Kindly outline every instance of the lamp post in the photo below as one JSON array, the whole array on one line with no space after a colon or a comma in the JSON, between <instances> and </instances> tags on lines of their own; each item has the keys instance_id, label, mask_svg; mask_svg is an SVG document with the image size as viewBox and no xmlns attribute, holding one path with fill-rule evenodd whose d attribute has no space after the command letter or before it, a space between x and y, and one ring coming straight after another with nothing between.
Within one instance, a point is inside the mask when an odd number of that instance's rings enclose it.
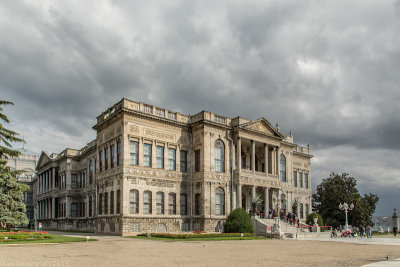
<instances>
[{"instance_id":1,"label":"lamp post","mask_svg":"<svg viewBox=\"0 0 400 267\"><path fill-rule=\"evenodd\" d=\"M352 202L350 206L345 202L342 204L340 203L339 207L340 209L345 211L346 218L346 222L345 229L348 230L348 219L347 214L349 210L353 210L354 206Z\"/></svg>"}]
</instances>

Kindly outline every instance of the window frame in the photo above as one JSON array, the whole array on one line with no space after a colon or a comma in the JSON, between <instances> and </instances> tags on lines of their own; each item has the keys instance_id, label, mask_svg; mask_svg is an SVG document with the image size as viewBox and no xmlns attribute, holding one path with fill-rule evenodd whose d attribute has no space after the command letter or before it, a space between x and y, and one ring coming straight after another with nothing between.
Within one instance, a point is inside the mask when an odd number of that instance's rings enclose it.
<instances>
[{"instance_id":1,"label":"window frame","mask_svg":"<svg viewBox=\"0 0 400 267\"><path fill-rule=\"evenodd\" d=\"M176 193L172 192L171 191L168 195L168 214L172 215L176 215Z\"/></svg>"},{"instance_id":2,"label":"window frame","mask_svg":"<svg viewBox=\"0 0 400 267\"><path fill-rule=\"evenodd\" d=\"M106 147L104 149L104 170L108 170L108 155L109 157L108 153L108 149L110 148Z\"/></svg>"},{"instance_id":3,"label":"window frame","mask_svg":"<svg viewBox=\"0 0 400 267\"><path fill-rule=\"evenodd\" d=\"M160 191L159 190L156 194L156 214L159 215L163 215L165 212L164 208L165 200L165 196L164 192Z\"/></svg>"},{"instance_id":4,"label":"window frame","mask_svg":"<svg viewBox=\"0 0 400 267\"><path fill-rule=\"evenodd\" d=\"M139 191L135 189L131 189L130 191L129 200L130 205L129 208L129 214L138 214L139 212ZM135 195L136 193L136 197Z\"/></svg>"},{"instance_id":5,"label":"window frame","mask_svg":"<svg viewBox=\"0 0 400 267\"><path fill-rule=\"evenodd\" d=\"M121 154L122 156L121 145L121 141L118 140L117 143L117 166L121 166L122 161Z\"/></svg>"},{"instance_id":6,"label":"window frame","mask_svg":"<svg viewBox=\"0 0 400 267\"><path fill-rule=\"evenodd\" d=\"M143 192L143 214L152 214L152 192L148 190L147 190ZM147 194L148 196L149 194L149 199L147 200L145 199Z\"/></svg>"},{"instance_id":7,"label":"window frame","mask_svg":"<svg viewBox=\"0 0 400 267\"><path fill-rule=\"evenodd\" d=\"M280 180L283 182L287 182L286 169L286 157L282 154L280 154L280 162L279 160L280 168Z\"/></svg>"},{"instance_id":8,"label":"window frame","mask_svg":"<svg viewBox=\"0 0 400 267\"><path fill-rule=\"evenodd\" d=\"M201 155L201 153L200 149L196 149L198 150L195 150L195 172L200 172Z\"/></svg>"},{"instance_id":9,"label":"window frame","mask_svg":"<svg viewBox=\"0 0 400 267\"><path fill-rule=\"evenodd\" d=\"M152 144L144 143L143 146L143 166L146 167L152 167ZM150 150L146 151L147 147Z\"/></svg>"},{"instance_id":10,"label":"window frame","mask_svg":"<svg viewBox=\"0 0 400 267\"><path fill-rule=\"evenodd\" d=\"M172 170L175 171L176 169L176 148L168 148L168 170ZM173 155L171 159L171 153L172 151L172 155Z\"/></svg>"},{"instance_id":11,"label":"window frame","mask_svg":"<svg viewBox=\"0 0 400 267\"><path fill-rule=\"evenodd\" d=\"M112 144L110 146L110 168L113 168L114 167L115 151L115 146L116 145Z\"/></svg>"},{"instance_id":12,"label":"window frame","mask_svg":"<svg viewBox=\"0 0 400 267\"><path fill-rule=\"evenodd\" d=\"M185 193L181 193L180 196L180 215L184 216L187 215L187 194ZM183 200L184 198L184 202Z\"/></svg>"},{"instance_id":13,"label":"window frame","mask_svg":"<svg viewBox=\"0 0 400 267\"><path fill-rule=\"evenodd\" d=\"M138 164L139 150L139 142L135 141L130 141L130 148L129 153L130 151L129 164L135 166L139 165Z\"/></svg>"},{"instance_id":14,"label":"window frame","mask_svg":"<svg viewBox=\"0 0 400 267\"><path fill-rule=\"evenodd\" d=\"M219 139L215 141L214 148L214 168L215 172L224 173L225 171L225 145L221 139Z\"/></svg>"},{"instance_id":15,"label":"window frame","mask_svg":"<svg viewBox=\"0 0 400 267\"><path fill-rule=\"evenodd\" d=\"M187 158L188 152L185 150L180 150L180 171L183 172L187 172Z\"/></svg>"},{"instance_id":16,"label":"window frame","mask_svg":"<svg viewBox=\"0 0 400 267\"><path fill-rule=\"evenodd\" d=\"M218 187L216 190L215 195L215 214L221 216L221 215L225 215L225 191L222 187Z\"/></svg>"},{"instance_id":17,"label":"window frame","mask_svg":"<svg viewBox=\"0 0 400 267\"><path fill-rule=\"evenodd\" d=\"M164 169L164 157L165 147L163 146L156 146L156 168L160 169Z\"/></svg>"}]
</instances>

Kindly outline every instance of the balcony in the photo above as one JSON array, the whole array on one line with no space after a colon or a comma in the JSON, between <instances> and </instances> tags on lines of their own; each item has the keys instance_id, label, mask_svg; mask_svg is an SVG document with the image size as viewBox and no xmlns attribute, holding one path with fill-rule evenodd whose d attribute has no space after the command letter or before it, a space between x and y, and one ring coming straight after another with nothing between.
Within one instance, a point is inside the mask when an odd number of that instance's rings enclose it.
<instances>
[{"instance_id":1,"label":"balcony","mask_svg":"<svg viewBox=\"0 0 400 267\"><path fill-rule=\"evenodd\" d=\"M266 186L280 186L282 182L278 179L278 175L269 173L267 175L263 172L254 172L250 170L244 169L241 170L240 179L240 183L243 184L251 185ZM236 182L239 177L238 169L234 171L235 178Z\"/></svg>"}]
</instances>

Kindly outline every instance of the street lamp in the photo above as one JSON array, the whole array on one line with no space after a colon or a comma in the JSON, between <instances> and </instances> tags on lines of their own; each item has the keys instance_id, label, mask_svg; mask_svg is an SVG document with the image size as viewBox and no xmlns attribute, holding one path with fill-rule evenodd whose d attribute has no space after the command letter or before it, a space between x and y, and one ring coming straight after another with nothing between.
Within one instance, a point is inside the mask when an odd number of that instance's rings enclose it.
<instances>
[{"instance_id":1,"label":"street lamp","mask_svg":"<svg viewBox=\"0 0 400 267\"><path fill-rule=\"evenodd\" d=\"M339 207L340 209L345 211L346 218L346 222L345 229L348 230L348 219L347 214L349 210L353 210L354 206L352 202L350 206L345 202L342 204L340 203Z\"/></svg>"}]
</instances>

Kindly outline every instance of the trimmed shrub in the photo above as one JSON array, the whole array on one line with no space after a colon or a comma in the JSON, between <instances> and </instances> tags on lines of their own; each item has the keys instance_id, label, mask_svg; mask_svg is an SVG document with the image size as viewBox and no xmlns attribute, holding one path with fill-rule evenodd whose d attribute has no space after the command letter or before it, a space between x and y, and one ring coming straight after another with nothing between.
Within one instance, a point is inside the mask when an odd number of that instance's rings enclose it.
<instances>
[{"instance_id":1,"label":"trimmed shrub","mask_svg":"<svg viewBox=\"0 0 400 267\"><path fill-rule=\"evenodd\" d=\"M252 222L250 216L245 210L241 208L238 208L231 212L226 221L224 225L224 232L227 233L253 233L253 227Z\"/></svg>"},{"instance_id":2,"label":"trimmed shrub","mask_svg":"<svg viewBox=\"0 0 400 267\"><path fill-rule=\"evenodd\" d=\"M316 213L313 213L309 214L306 220L306 223L309 225L314 225L314 217L317 217L318 219L318 221L317 222L319 226L323 226L324 224L323 225L323 220L320 214ZM323 231L326 229L322 227L321 229L320 227L321 231Z\"/></svg>"},{"instance_id":3,"label":"trimmed shrub","mask_svg":"<svg viewBox=\"0 0 400 267\"><path fill-rule=\"evenodd\" d=\"M182 239L203 238L209 238L228 237L241 237L241 233L217 233L191 234L179 234L159 233L151 233L151 237L165 238L176 239ZM242 235L244 236L242 237L252 237L252 234L248 233L246 233ZM147 236L147 234L140 234L137 236Z\"/></svg>"}]
</instances>

